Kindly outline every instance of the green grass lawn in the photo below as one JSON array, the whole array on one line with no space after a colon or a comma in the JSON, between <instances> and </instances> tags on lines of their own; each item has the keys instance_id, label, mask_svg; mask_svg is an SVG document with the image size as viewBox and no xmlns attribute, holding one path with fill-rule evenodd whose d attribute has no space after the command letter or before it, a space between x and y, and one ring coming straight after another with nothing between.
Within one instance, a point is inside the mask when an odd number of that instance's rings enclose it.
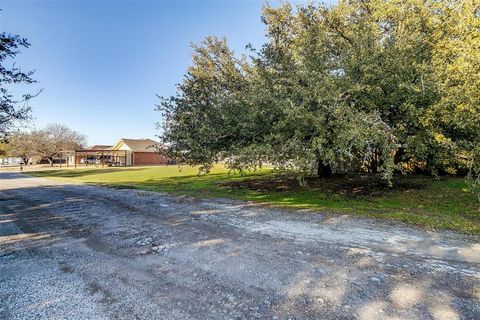
<instances>
[{"instance_id":1,"label":"green grass lawn","mask_svg":"<svg viewBox=\"0 0 480 320\"><path fill-rule=\"evenodd\" d=\"M396 177L393 188L389 188L379 179L360 175L317 180L306 180L306 186L299 185L296 179L290 176L282 176L276 175L267 170L243 175L237 174L229 174L228 170L221 166L216 166L208 175L198 175L198 169L193 167L160 166L154 167L108 168L83 168L75 170L50 170L27 173L34 176L52 178L57 180L70 181L114 187L166 192L201 197L223 197L254 201L289 208L298 208L331 213L346 213L384 219L391 219L427 228L449 229L474 234L480 234L480 206L474 195L469 192L463 178L455 177L444 177L437 179L422 176L408 177Z\"/></svg>"}]
</instances>

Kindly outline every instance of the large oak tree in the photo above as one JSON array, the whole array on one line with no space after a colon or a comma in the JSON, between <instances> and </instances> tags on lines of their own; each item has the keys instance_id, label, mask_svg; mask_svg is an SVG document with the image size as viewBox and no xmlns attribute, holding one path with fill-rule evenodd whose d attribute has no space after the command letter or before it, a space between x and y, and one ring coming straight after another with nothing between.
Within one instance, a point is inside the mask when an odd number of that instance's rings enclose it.
<instances>
[{"instance_id":1,"label":"large oak tree","mask_svg":"<svg viewBox=\"0 0 480 320\"><path fill-rule=\"evenodd\" d=\"M190 164L201 164L208 169L213 162L223 159L233 168L254 167L267 162L281 168L289 167L301 172L325 175L342 169L346 163L359 165L372 172L382 172L385 179L390 180L394 170L422 170L433 174L467 169L479 173L479 78L480 14L478 1L391 0L340 1L336 6L301 5L295 8L288 3L277 7L266 6L263 11L266 41L260 49L252 50L250 58L237 58L224 41L210 37L194 49L193 63L174 96L162 100L159 108L164 112L163 139L170 155Z\"/></svg>"}]
</instances>

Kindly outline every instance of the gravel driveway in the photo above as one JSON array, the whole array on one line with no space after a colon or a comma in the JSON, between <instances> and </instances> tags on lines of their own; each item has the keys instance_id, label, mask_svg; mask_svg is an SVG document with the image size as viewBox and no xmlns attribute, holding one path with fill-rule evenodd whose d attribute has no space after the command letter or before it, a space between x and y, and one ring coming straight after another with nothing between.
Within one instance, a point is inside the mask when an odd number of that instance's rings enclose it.
<instances>
[{"instance_id":1,"label":"gravel driveway","mask_svg":"<svg viewBox=\"0 0 480 320\"><path fill-rule=\"evenodd\" d=\"M480 319L480 246L478 237L470 237L448 232L433 232L346 216L274 209L242 202L214 199L199 200L156 193L60 183L15 173L2 172L0 176L0 319L286 319Z\"/></svg>"}]
</instances>

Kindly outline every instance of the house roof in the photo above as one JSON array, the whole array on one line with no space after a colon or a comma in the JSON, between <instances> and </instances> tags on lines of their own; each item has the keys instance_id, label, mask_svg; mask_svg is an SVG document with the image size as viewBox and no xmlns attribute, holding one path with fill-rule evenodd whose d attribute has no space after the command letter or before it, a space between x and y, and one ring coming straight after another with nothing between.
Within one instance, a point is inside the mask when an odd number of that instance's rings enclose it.
<instances>
[{"instance_id":1,"label":"house roof","mask_svg":"<svg viewBox=\"0 0 480 320\"><path fill-rule=\"evenodd\" d=\"M107 150L112 148L114 146L108 145L94 145L89 148L89 149L96 150Z\"/></svg>"},{"instance_id":2,"label":"house roof","mask_svg":"<svg viewBox=\"0 0 480 320\"><path fill-rule=\"evenodd\" d=\"M160 147L161 144L151 139L127 139L123 138L119 140L116 145L111 148L115 150L119 148L122 144L125 144L131 151L136 152L156 152L157 148L155 147Z\"/></svg>"}]
</instances>

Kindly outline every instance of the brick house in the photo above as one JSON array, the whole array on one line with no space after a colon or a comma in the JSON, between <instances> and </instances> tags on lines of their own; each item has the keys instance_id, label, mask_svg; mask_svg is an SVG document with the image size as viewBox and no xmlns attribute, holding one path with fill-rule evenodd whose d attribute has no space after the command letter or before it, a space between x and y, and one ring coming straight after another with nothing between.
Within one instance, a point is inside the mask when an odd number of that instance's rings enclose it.
<instances>
[{"instance_id":1,"label":"brick house","mask_svg":"<svg viewBox=\"0 0 480 320\"><path fill-rule=\"evenodd\" d=\"M117 152L121 154L125 153L124 162L126 157L126 165L163 165L172 164L171 160L157 152L158 147L160 147L160 143L150 139L128 139L122 138L111 148L112 152Z\"/></svg>"},{"instance_id":2,"label":"brick house","mask_svg":"<svg viewBox=\"0 0 480 320\"><path fill-rule=\"evenodd\" d=\"M96 166L100 165L119 166L146 165L165 165L174 164L174 161L158 153L158 150L161 145L160 143L150 139L129 139L121 138L114 146L104 145L95 145L86 149L79 149L68 151L63 151L63 157L67 166L74 164L75 168L79 165L87 165L92 164Z\"/></svg>"}]
</instances>

